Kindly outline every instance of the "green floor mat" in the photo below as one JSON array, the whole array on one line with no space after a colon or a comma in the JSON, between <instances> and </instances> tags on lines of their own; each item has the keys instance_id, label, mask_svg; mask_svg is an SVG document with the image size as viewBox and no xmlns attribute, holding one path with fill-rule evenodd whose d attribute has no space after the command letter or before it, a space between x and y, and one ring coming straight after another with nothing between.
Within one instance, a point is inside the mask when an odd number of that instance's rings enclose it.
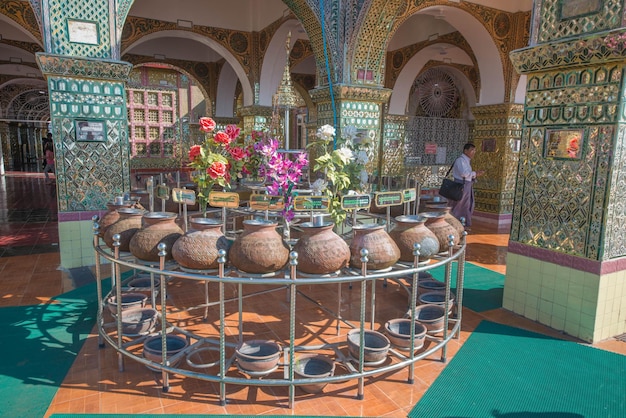
<instances>
[{"instance_id":1,"label":"green floor mat","mask_svg":"<svg viewBox=\"0 0 626 418\"><path fill-rule=\"evenodd\" d=\"M555 339L509 326L483 321L410 413L408 417L490 417L523 418L554 417L560 418L591 417L623 417L626 410L626 356L604 351L572 342Z\"/></svg>"},{"instance_id":2,"label":"green floor mat","mask_svg":"<svg viewBox=\"0 0 626 418\"><path fill-rule=\"evenodd\" d=\"M465 277L464 282L463 305L468 308L476 312L482 312L503 307L502 303L504 284L504 275L471 263L465 263ZM443 281L445 276L445 271L443 266L430 270L434 278ZM457 263L452 263L452 290L456 292L456 281Z\"/></svg>"},{"instance_id":3,"label":"green floor mat","mask_svg":"<svg viewBox=\"0 0 626 418\"><path fill-rule=\"evenodd\" d=\"M0 308L0 351L3 357L0 367L0 415L18 417L42 417L47 409L88 335L91 331L95 322L97 298L95 282L56 297L46 304L17 307L8 307Z\"/></svg>"}]
</instances>

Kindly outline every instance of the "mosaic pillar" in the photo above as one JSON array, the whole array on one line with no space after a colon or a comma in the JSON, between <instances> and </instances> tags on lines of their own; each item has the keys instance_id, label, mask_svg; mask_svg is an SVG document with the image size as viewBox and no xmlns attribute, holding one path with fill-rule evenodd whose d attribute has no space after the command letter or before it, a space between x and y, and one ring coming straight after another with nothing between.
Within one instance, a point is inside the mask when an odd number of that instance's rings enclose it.
<instances>
[{"instance_id":1,"label":"mosaic pillar","mask_svg":"<svg viewBox=\"0 0 626 418\"><path fill-rule=\"evenodd\" d=\"M576 2L559 2L555 0L535 1L533 30L530 47L512 52L511 58L518 72L528 76L519 166L509 247L503 305L507 309L586 341L595 342L626 332L626 172L626 91L624 87L624 58L626 54L626 35L623 2L615 0Z\"/></svg>"},{"instance_id":2,"label":"mosaic pillar","mask_svg":"<svg viewBox=\"0 0 626 418\"><path fill-rule=\"evenodd\" d=\"M311 98L316 105L318 117L317 123L318 127L328 124L336 127L337 138L341 136L341 127L353 126L364 134L368 135L375 145L375 156L369 174L379 177L387 150L383 154L383 140L382 123L384 116L384 104L387 103L391 94L391 90L379 87L335 85L331 96L329 87L322 87L311 91ZM398 145L401 138L397 137ZM383 158L379 158L381 154Z\"/></svg>"},{"instance_id":3,"label":"mosaic pillar","mask_svg":"<svg viewBox=\"0 0 626 418\"><path fill-rule=\"evenodd\" d=\"M61 265L66 268L94 265L92 225L91 216L106 212L106 203L130 189L128 122L126 107L126 83L132 68L131 64L119 61L122 27L125 16L132 4L130 0L115 2L100 0L85 2L81 0L44 0L41 5L43 39L45 52L37 54L38 65L47 80L50 100L50 112L55 156Z\"/></svg>"},{"instance_id":4,"label":"mosaic pillar","mask_svg":"<svg viewBox=\"0 0 626 418\"><path fill-rule=\"evenodd\" d=\"M515 182L519 158L519 150L523 112L523 106L514 104L501 104L475 107L471 109L475 119L472 125L472 141L477 147L478 151L472 162L472 167L476 170L485 170L485 175L480 177L474 187L476 203L474 218L501 226L506 226L510 225L513 207Z\"/></svg>"},{"instance_id":5,"label":"mosaic pillar","mask_svg":"<svg viewBox=\"0 0 626 418\"><path fill-rule=\"evenodd\" d=\"M249 135L254 130L262 130L268 128L272 118L272 108L267 106L254 105L252 106L243 107L238 110L238 115L241 119L242 123L242 131L245 135Z\"/></svg>"}]
</instances>

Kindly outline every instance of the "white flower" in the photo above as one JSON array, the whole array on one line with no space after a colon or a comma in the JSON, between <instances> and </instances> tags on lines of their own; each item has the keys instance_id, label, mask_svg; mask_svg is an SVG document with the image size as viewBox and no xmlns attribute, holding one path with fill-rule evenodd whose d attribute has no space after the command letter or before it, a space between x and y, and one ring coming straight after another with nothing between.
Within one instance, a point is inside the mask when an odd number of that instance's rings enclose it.
<instances>
[{"instance_id":1,"label":"white flower","mask_svg":"<svg viewBox=\"0 0 626 418\"><path fill-rule=\"evenodd\" d=\"M357 152L356 157L356 162L359 164L364 165L368 163L369 161L369 157L366 151L362 150L361 150Z\"/></svg>"},{"instance_id":2,"label":"white flower","mask_svg":"<svg viewBox=\"0 0 626 418\"><path fill-rule=\"evenodd\" d=\"M340 159L346 164L350 162L354 157L353 151L349 148L344 146L336 150L336 152Z\"/></svg>"},{"instance_id":3,"label":"white flower","mask_svg":"<svg viewBox=\"0 0 626 418\"><path fill-rule=\"evenodd\" d=\"M328 182L321 178L319 179L318 179L310 185L311 188L313 192L313 194L317 196L322 194L323 191L327 188Z\"/></svg>"},{"instance_id":4,"label":"white flower","mask_svg":"<svg viewBox=\"0 0 626 418\"><path fill-rule=\"evenodd\" d=\"M328 125L324 125L318 129L317 134L316 134L318 138L320 138L324 140L328 140L335 136L335 129L333 126L326 124Z\"/></svg>"}]
</instances>

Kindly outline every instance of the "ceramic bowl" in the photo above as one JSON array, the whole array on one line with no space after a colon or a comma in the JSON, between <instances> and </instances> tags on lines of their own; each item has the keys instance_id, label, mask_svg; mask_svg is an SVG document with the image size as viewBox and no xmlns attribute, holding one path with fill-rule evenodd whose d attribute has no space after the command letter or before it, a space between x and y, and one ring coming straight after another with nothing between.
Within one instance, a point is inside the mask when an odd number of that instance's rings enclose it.
<instances>
[{"instance_id":1,"label":"ceramic bowl","mask_svg":"<svg viewBox=\"0 0 626 418\"><path fill-rule=\"evenodd\" d=\"M364 357L363 361L366 363L376 363L384 361L390 347L390 341L385 335L379 332L371 330L364 330ZM360 329L353 329L348 332L347 337L348 346L350 355L356 360L360 359Z\"/></svg>"},{"instance_id":2,"label":"ceramic bowl","mask_svg":"<svg viewBox=\"0 0 626 418\"><path fill-rule=\"evenodd\" d=\"M385 325L385 331L391 343L395 346L401 349L410 349L411 320L407 318L398 318L387 321ZM427 330L426 326L419 322L413 322L414 328L414 349L417 350L423 347Z\"/></svg>"},{"instance_id":3,"label":"ceramic bowl","mask_svg":"<svg viewBox=\"0 0 626 418\"><path fill-rule=\"evenodd\" d=\"M147 359L160 364L162 363L162 336L159 334L148 338L144 343L143 350L143 356ZM181 336L173 334L168 334L166 337L166 353L168 359L180 352L186 349L189 345L187 339ZM170 366L175 367L182 357L178 357L176 361L172 362ZM147 366L150 370L159 371L159 369Z\"/></svg>"},{"instance_id":4,"label":"ceramic bowl","mask_svg":"<svg viewBox=\"0 0 626 418\"><path fill-rule=\"evenodd\" d=\"M445 312L445 308L441 305L429 304L415 306L415 320L423 324L427 329L427 333L433 333L440 332L443 328ZM409 310L406 315L409 319L411 315L411 310Z\"/></svg>"},{"instance_id":5,"label":"ceramic bowl","mask_svg":"<svg viewBox=\"0 0 626 418\"><path fill-rule=\"evenodd\" d=\"M242 370L257 373L271 372L277 365L282 351L280 346L275 341L261 340L250 340L241 344L236 350L237 363Z\"/></svg>"},{"instance_id":6,"label":"ceramic bowl","mask_svg":"<svg viewBox=\"0 0 626 418\"><path fill-rule=\"evenodd\" d=\"M326 356L318 354L305 354L297 357L295 362L294 373L298 378L319 378L333 376L335 368L335 364L333 360ZM328 383L311 383L313 384L301 385L300 388L307 393L320 393L327 384Z\"/></svg>"},{"instance_id":7,"label":"ceramic bowl","mask_svg":"<svg viewBox=\"0 0 626 418\"><path fill-rule=\"evenodd\" d=\"M129 292L121 294L121 310L123 311L129 309L141 308L145 307L147 296L141 293ZM108 308L113 315L117 315L117 299L115 295L109 297L107 301Z\"/></svg>"},{"instance_id":8,"label":"ceramic bowl","mask_svg":"<svg viewBox=\"0 0 626 418\"><path fill-rule=\"evenodd\" d=\"M445 291L435 291L431 292L428 292L418 295L419 305L426 304L432 304L439 305L443 307L445 304ZM451 312L455 301L455 296L453 292L451 292L449 298L449 312Z\"/></svg>"},{"instance_id":9,"label":"ceramic bowl","mask_svg":"<svg viewBox=\"0 0 626 418\"><path fill-rule=\"evenodd\" d=\"M152 308L136 308L134 309L129 309L122 311L121 317L122 327L122 333L125 335L140 335L152 332L155 328L158 316L158 312Z\"/></svg>"}]
</instances>

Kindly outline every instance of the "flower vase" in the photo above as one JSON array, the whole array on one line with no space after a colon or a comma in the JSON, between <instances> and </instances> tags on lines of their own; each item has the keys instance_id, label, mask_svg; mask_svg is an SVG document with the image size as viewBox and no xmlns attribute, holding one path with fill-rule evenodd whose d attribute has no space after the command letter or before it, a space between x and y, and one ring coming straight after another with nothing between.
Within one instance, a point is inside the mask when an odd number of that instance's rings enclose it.
<instances>
[{"instance_id":1,"label":"flower vase","mask_svg":"<svg viewBox=\"0 0 626 418\"><path fill-rule=\"evenodd\" d=\"M419 216L405 215L396 217L396 226L389 234L400 249L401 254L400 261L410 262L414 262L413 248L415 243L420 245L419 254L419 261L426 261L439 252L439 241L436 235L430 230L425 225L426 218Z\"/></svg>"},{"instance_id":2,"label":"flower vase","mask_svg":"<svg viewBox=\"0 0 626 418\"><path fill-rule=\"evenodd\" d=\"M221 222L217 220L202 217L190 219L191 229L177 240L172 247L172 256L179 265L184 268L196 270L203 270L216 269L218 266L218 254L219 250L229 251L230 242L223 234L221 230L222 226Z\"/></svg>"},{"instance_id":3,"label":"flower vase","mask_svg":"<svg viewBox=\"0 0 626 418\"><path fill-rule=\"evenodd\" d=\"M380 270L393 266L400 258L400 250L397 245L385 230L385 226L378 224L364 224L362 225L357 225L353 227L353 238L350 247L351 256L350 261L350 266L354 268L361 268L361 249L367 249L369 253L367 267L373 270Z\"/></svg>"},{"instance_id":4,"label":"flower vase","mask_svg":"<svg viewBox=\"0 0 626 418\"><path fill-rule=\"evenodd\" d=\"M229 260L232 265L241 271L254 274L264 274L279 271L287 264L289 256L289 249L276 229L277 223L268 221L256 220L245 220L243 223L243 232L234 242L231 247L228 254Z\"/></svg>"},{"instance_id":5,"label":"flower vase","mask_svg":"<svg viewBox=\"0 0 626 418\"><path fill-rule=\"evenodd\" d=\"M143 215L143 226L132 238L129 245L130 252L138 259L145 261L159 261L159 255L158 245L163 242L166 246L166 260L172 259L172 248L175 242L183 235L183 231L176 223L177 214L169 212L150 212Z\"/></svg>"},{"instance_id":6,"label":"flower vase","mask_svg":"<svg viewBox=\"0 0 626 418\"><path fill-rule=\"evenodd\" d=\"M308 222L298 225L302 230L302 235L293 248L298 255L298 259L297 269L308 274L329 274L335 272L348 265L350 258L350 249L347 243L338 235L333 231L334 223L328 222L318 226L311 222Z\"/></svg>"}]
</instances>

